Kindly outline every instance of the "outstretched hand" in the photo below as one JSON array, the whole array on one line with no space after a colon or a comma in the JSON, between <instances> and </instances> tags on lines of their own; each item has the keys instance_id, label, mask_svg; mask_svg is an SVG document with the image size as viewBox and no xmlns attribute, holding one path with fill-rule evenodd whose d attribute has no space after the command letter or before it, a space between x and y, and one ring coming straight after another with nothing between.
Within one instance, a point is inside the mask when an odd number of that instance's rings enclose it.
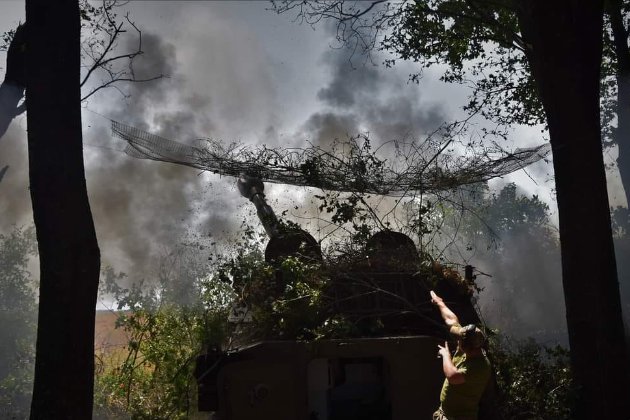
<instances>
[{"instance_id":1,"label":"outstretched hand","mask_svg":"<svg viewBox=\"0 0 630 420\"><path fill-rule=\"evenodd\" d=\"M443 304L443 299L436 294L432 289L430 292L431 300L431 301L434 305L438 305Z\"/></svg>"},{"instance_id":2,"label":"outstretched hand","mask_svg":"<svg viewBox=\"0 0 630 420\"><path fill-rule=\"evenodd\" d=\"M450 352L447 341L445 341L443 346L438 345L438 357L443 358L450 358Z\"/></svg>"},{"instance_id":3,"label":"outstretched hand","mask_svg":"<svg viewBox=\"0 0 630 420\"><path fill-rule=\"evenodd\" d=\"M446 324L446 325L450 327L454 325L459 324L459 321L457 317L448 307L444 302L442 298L435 293L435 292L431 290L430 293L431 298L431 302L438 308L442 317Z\"/></svg>"}]
</instances>

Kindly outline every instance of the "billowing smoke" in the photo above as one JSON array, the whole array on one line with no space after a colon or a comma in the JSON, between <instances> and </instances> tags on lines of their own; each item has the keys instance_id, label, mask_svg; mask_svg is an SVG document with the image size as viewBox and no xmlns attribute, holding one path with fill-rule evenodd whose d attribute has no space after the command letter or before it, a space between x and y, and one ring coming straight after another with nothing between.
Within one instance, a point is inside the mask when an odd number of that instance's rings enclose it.
<instances>
[{"instance_id":1,"label":"billowing smoke","mask_svg":"<svg viewBox=\"0 0 630 420\"><path fill-rule=\"evenodd\" d=\"M361 134L368 137L374 150L379 149L378 156L382 159L393 158L395 151L394 144L381 145L392 141L407 142L419 142L450 118L442 106L442 100L433 101L425 96L421 87L413 83L407 83L406 74L385 69L370 62L365 62L347 49L332 49L324 52L319 60L328 76L327 83L317 90L316 95L320 105L317 111L306 118L297 131L295 137L309 141L314 146L329 150L336 141L344 142ZM322 203L310 201L314 192L305 195L300 208L292 212L303 225L310 217L316 217L318 213L317 207ZM394 204L393 198L373 197L369 201L377 208L388 212ZM334 35L334 28L328 28L331 39ZM323 226L314 223L314 228Z\"/></svg>"},{"instance_id":2,"label":"billowing smoke","mask_svg":"<svg viewBox=\"0 0 630 420\"><path fill-rule=\"evenodd\" d=\"M446 260L459 265L463 275L463 265L472 265L477 273L476 284L482 289L478 296L478 302L481 314L488 327L498 330L502 334L520 338L531 337L548 344L560 343L567 344L567 337L562 284L560 250L557 229L553 227L549 212L544 203L512 184L503 184L491 189L480 188L455 194L451 198L457 205L445 214L442 236L438 235L438 245L445 248L444 256ZM466 210L461 212L460 203Z\"/></svg>"},{"instance_id":3,"label":"billowing smoke","mask_svg":"<svg viewBox=\"0 0 630 420\"><path fill-rule=\"evenodd\" d=\"M552 344L557 342L567 345L567 335L561 272L560 250L558 245L542 244L533 237L522 233L514 235L505 231L499 237L501 252L483 254L469 262L483 272L489 273L492 277L478 276L478 284L485 289L480 294L479 306L489 327L497 329L503 334L522 338L532 337L543 343Z\"/></svg>"},{"instance_id":4,"label":"billowing smoke","mask_svg":"<svg viewBox=\"0 0 630 420\"><path fill-rule=\"evenodd\" d=\"M241 221L238 210L245 202L234 189L234 180L201 173L197 170L172 164L134 159L120 152L125 144L112 141L107 122L86 112L93 124L86 134L86 143L100 146L86 149L88 186L98 235L106 264L110 264L136 278L151 276L158 268L157 262L161 256L182 242L198 241L200 245L235 233ZM216 138L217 133L230 133L229 124L220 116L225 112L224 105L229 102L236 109L248 110L251 105L246 97L216 98L215 88L240 84L226 65L235 63L204 63L199 68L194 65L198 58L190 56L191 51L201 55L208 34L192 40L192 45L179 49L155 34L143 33L143 49L145 53L134 61L135 76L140 79L162 74L167 76L155 82L128 84L124 91L128 98L116 98L99 107L98 112L114 119L180 142L193 143L204 142L197 137L211 136ZM220 56L229 49L239 50L239 45L222 44L214 42L213 56ZM241 129L257 130L244 114ZM197 72L208 76L203 86L195 85ZM266 63L256 63L254 58L250 66L264 67ZM269 123L271 116L267 115L265 131L270 132ZM263 119L266 113L261 111L255 120ZM229 137L224 140L230 142L240 139ZM130 40L129 48L133 48L135 40Z\"/></svg>"},{"instance_id":5,"label":"billowing smoke","mask_svg":"<svg viewBox=\"0 0 630 420\"><path fill-rule=\"evenodd\" d=\"M409 83L398 73L386 70L371 63L357 63L350 50L328 50L322 58L322 62L330 69L331 78L328 84L317 92L317 97L328 110L312 115L304 125L304 131L316 135L315 144L326 144L336 137L342 139L361 133L368 133L377 146L390 140L407 141L417 140L436 129L449 118L439 102L428 101L423 94L421 87L413 83Z\"/></svg>"},{"instance_id":6,"label":"billowing smoke","mask_svg":"<svg viewBox=\"0 0 630 420\"><path fill-rule=\"evenodd\" d=\"M190 4L185 7L164 4L165 11L144 10L134 17L142 31L142 54L132 65L136 78L141 79L161 74L167 76L159 80L143 83L118 84L116 88L102 90L87 101L83 115L86 173L89 194L104 265L110 265L117 271L126 272L131 278L151 280L159 266L159 257L181 242L215 242L238 231L243 215L240 208L249 204L235 191L234 181L181 166L135 159L121 153L125 145L112 139L107 118L114 119L177 141L192 143L204 137L232 142L277 144L283 134L276 129L278 123L276 90L282 78L274 74L272 61L248 23L240 21L241 15L229 15L229 10L218 4L211 6ZM30 198L28 192L28 169L26 147L25 118L18 117L0 143L0 167L5 162L11 165L0 185L1 230L6 231L11 225L32 224ZM121 41L119 52L135 51L138 40L134 31L130 29ZM138 18L152 23L162 21L161 13L166 13L169 25L160 27L160 35L151 32ZM100 82L96 73L91 88L97 87Z\"/></svg>"},{"instance_id":7,"label":"billowing smoke","mask_svg":"<svg viewBox=\"0 0 630 420\"><path fill-rule=\"evenodd\" d=\"M133 276L147 277L153 274L158 257L183 239L196 216L194 212L194 200L202 197L202 192L208 188L207 180L191 169L179 166L136 160L120 152L125 145L113 142L107 122L86 112L86 116L91 122L91 128L85 132L86 154L86 174L92 210L102 251L104 264L110 265ZM184 83L165 78L154 82L128 84L125 89L129 99L118 98L99 110L110 118L156 132L166 137L177 139L194 132L201 124L211 133L211 123L207 121L197 121L194 109L187 103L188 98L179 92L185 89ZM144 33L143 38L144 55L137 58L134 63L135 76L140 79L160 74L177 76L177 59L174 46L163 42L155 35ZM206 235L212 227L206 226ZM193 99L198 103L204 103L197 98Z\"/></svg>"}]
</instances>

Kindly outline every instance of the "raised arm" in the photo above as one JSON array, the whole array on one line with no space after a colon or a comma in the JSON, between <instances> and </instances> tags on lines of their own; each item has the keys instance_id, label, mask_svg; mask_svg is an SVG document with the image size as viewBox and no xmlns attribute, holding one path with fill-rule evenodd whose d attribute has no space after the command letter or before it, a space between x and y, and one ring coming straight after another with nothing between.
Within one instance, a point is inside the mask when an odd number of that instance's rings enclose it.
<instances>
[{"instance_id":1,"label":"raised arm","mask_svg":"<svg viewBox=\"0 0 630 420\"><path fill-rule=\"evenodd\" d=\"M431 300L434 305L437 306L443 319L447 326L452 327L450 326L459 325L459 321L457 317L448 307L444 302L442 298L437 295L434 291L430 291Z\"/></svg>"}]
</instances>

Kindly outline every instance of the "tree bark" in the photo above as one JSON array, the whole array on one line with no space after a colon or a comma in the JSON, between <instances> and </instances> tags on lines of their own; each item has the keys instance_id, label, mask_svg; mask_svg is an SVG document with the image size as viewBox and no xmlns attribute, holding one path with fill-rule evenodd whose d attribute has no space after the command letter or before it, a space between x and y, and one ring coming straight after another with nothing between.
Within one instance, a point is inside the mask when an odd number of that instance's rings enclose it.
<instances>
[{"instance_id":1,"label":"tree bark","mask_svg":"<svg viewBox=\"0 0 630 420\"><path fill-rule=\"evenodd\" d=\"M559 215L563 282L573 375L577 391L574 413L575 419L626 418L630 412L630 387L623 325L602 149L599 114L599 87L602 52L602 33L603 1L558 0L552 1L527 0L520 2L518 13L520 29L529 46L528 58L546 113L552 147Z\"/></svg>"},{"instance_id":2,"label":"tree bark","mask_svg":"<svg viewBox=\"0 0 630 420\"><path fill-rule=\"evenodd\" d=\"M630 50L628 46L628 31L624 24L621 6L621 0L609 0L607 3L607 12L610 19L615 53L617 59L616 78L618 91L616 108L617 118L617 128L614 135L614 140L618 147L618 152L617 165L624 190L628 207L630 207Z\"/></svg>"},{"instance_id":3,"label":"tree bark","mask_svg":"<svg viewBox=\"0 0 630 420\"><path fill-rule=\"evenodd\" d=\"M80 98L80 29L79 8L77 0L44 1L26 0L27 35L26 84L30 189L40 258L40 290L34 390L30 419L88 419L92 417L94 352L94 322L100 263L100 256L87 194L83 161Z\"/></svg>"}]
</instances>

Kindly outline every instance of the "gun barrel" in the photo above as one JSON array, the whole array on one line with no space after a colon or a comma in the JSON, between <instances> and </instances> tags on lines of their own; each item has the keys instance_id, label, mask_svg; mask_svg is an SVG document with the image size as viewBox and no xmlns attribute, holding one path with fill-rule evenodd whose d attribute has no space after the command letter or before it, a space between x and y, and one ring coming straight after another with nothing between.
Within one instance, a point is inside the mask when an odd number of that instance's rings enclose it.
<instances>
[{"instance_id":1,"label":"gun barrel","mask_svg":"<svg viewBox=\"0 0 630 420\"><path fill-rule=\"evenodd\" d=\"M278 220L272 208L266 201L264 193L264 184L260 178L245 174L241 174L237 182L238 189L242 196L250 200L256 207L258 217L262 224L267 234L270 238L278 237L280 233L279 224Z\"/></svg>"}]
</instances>

